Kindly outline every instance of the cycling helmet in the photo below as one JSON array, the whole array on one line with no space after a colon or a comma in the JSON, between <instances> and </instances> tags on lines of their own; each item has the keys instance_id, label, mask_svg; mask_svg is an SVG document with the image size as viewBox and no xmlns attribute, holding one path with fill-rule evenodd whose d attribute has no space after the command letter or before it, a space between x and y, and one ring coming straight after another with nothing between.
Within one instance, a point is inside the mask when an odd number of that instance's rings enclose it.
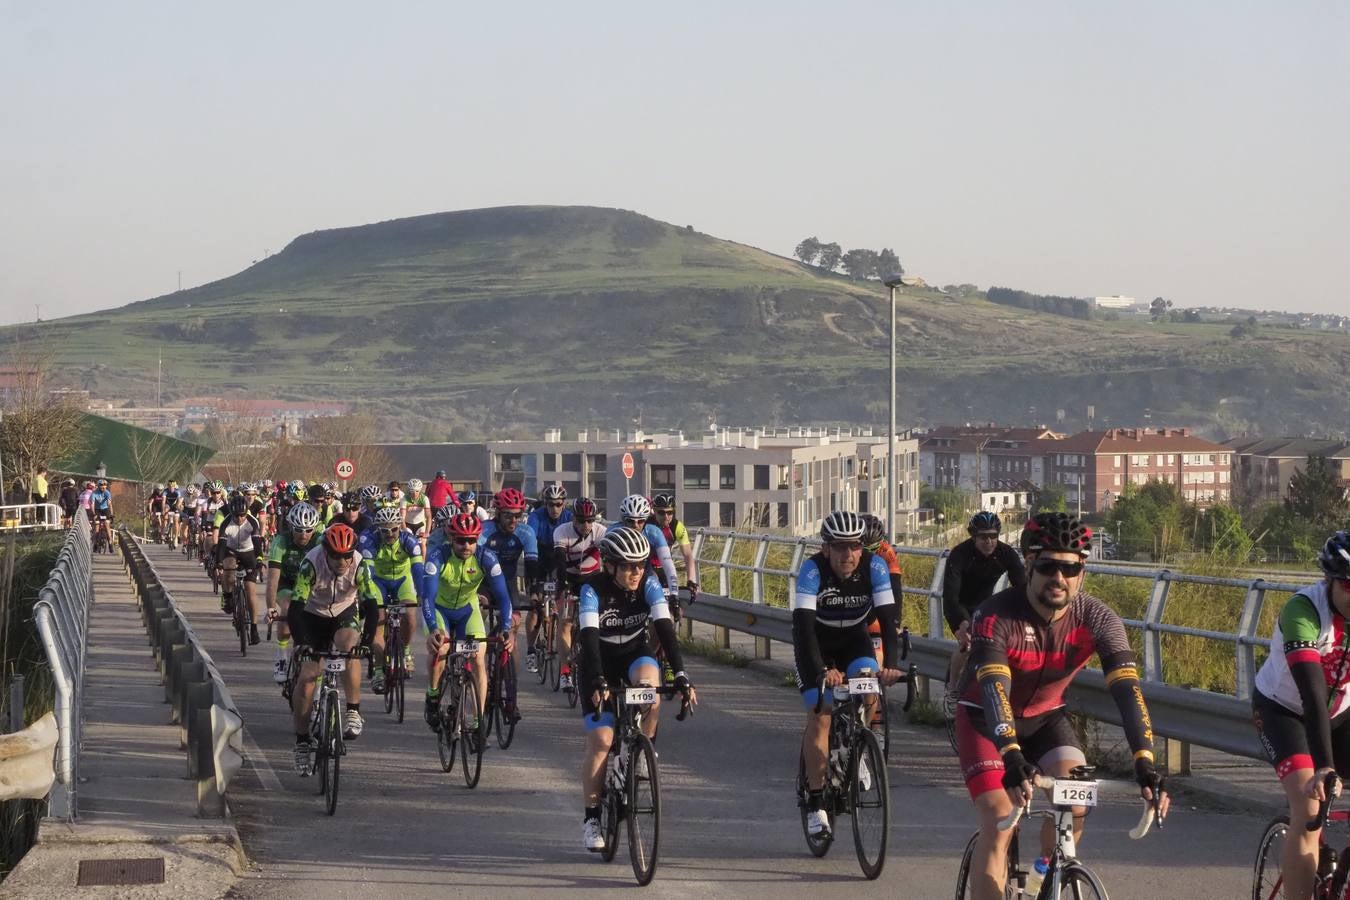
<instances>
[{"instance_id":1,"label":"cycling helmet","mask_svg":"<svg viewBox=\"0 0 1350 900\"><path fill-rule=\"evenodd\" d=\"M638 494L633 494L624 498L619 507L619 512L621 520L645 520L652 517L652 506L645 496Z\"/></svg>"},{"instance_id":2,"label":"cycling helmet","mask_svg":"<svg viewBox=\"0 0 1350 900\"><path fill-rule=\"evenodd\" d=\"M1327 539L1319 555L1318 561L1321 569L1329 577L1336 579L1343 579L1350 578L1350 532L1338 531Z\"/></svg>"},{"instance_id":3,"label":"cycling helmet","mask_svg":"<svg viewBox=\"0 0 1350 900\"><path fill-rule=\"evenodd\" d=\"M514 488L506 488L496 493L495 501L497 509L511 512L522 511L526 508L527 502L522 492Z\"/></svg>"},{"instance_id":4,"label":"cycling helmet","mask_svg":"<svg viewBox=\"0 0 1350 900\"><path fill-rule=\"evenodd\" d=\"M403 524L403 518L401 510L393 506L384 506L376 511L373 518L376 526L384 528Z\"/></svg>"},{"instance_id":5,"label":"cycling helmet","mask_svg":"<svg viewBox=\"0 0 1350 900\"><path fill-rule=\"evenodd\" d=\"M610 562L645 562L651 557L651 546L645 535L637 529L627 526L621 526L606 533L598 545L603 559Z\"/></svg>"},{"instance_id":6,"label":"cycling helmet","mask_svg":"<svg viewBox=\"0 0 1350 900\"><path fill-rule=\"evenodd\" d=\"M835 510L823 519L820 531L820 539L825 542L838 541L861 541L866 529L865 523L860 515L851 511L841 510Z\"/></svg>"},{"instance_id":7,"label":"cycling helmet","mask_svg":"<svg viewBox=\"0 0 1350 900\"><path fill-rule=\"evenodd\" d=\"M344 524L338 523L327 528L324 533L324 543L327 550L336 555L346 555L354 552L357 540L355 533L350 527Z\"/></svg>"},{"instance_id":8,"label":"cycling helmet","mask_svg":"<svg viewBox=\"0 0 1350 900\"><path fill-rule=\"evenodd\" d=\"M106 478L100 478L98 481L98 487L106 487L109 483Z\"/></svg>"},{"instance_id":9,"label":"cycling helmet","mask_svg":"<svg viewBox=\"0 0 1350 900\"><path fill-rule=\"evenodd\" d=\"M1020 543L1024 555L1040 552L1056 552L1075 553L1084 558L1090 554L1092 530L1064 512L1043 512L1035 515L1024 525Z\"/></svg>"},{"instance_id":10,"label":"cycling helmet","mask_svg":"<svg viewBox=\"0 0 1350 900\"><path fill-rule=\"evenodd\" d=\"M307 503L301 502L294 505L287 514L286 522L289 527L296 530L312 530L318 527L319 521L319 515L316 509Z\"/></svg>"},{"instance_id":11,"label":"cycling helmet","mask_svg":"<svg viewBox=\"0 0 1350 900\"><path fill-rule=\"evenodd\" d=\"M447 474L445 470L437 470L435 474L435 478L441 478L443 479L447 477Z\"/></svg>"},{"instance_id":12,"label":"cycling helmet","mask_svg":"<svg viewBox=\"0 0 1350 900\"><path fill-rule=\"evenodd\" d=\"M433 515L433 519L436 525L442 526L456 515L454 509L448 505L443 507L437 507Z\"/></svg>"},{"instance_id":13,"label":"cycling helmet","mask_svg":"<svg viewBox=\"0 0 1350 900\"><path fill-rule=\"evenodd\" d=\"M235 516L246 514L248 510L248 504L246 499L242 497L235 497L231 499L229 506L230 515Z\"/></svg>"},{"instance_id":14,"label":"cycling helmet","mask_svg":"<svg viewBox=\"0 0 1350 900\"><path fill-rule=\"evenodd\" d=\"M261 484L264 489L269 489L273 488L273 483L271 479L264 479Z\"/></svg>"},{"instance_id":15,"label":"cycling helmet","mask_svg":"<svg viewBox=\"0 0 1350 900\"><path fill-rule=\"evenodd\" d=\"M94 481L86 481L84 485L84 489L90 490L94 489L95 485Z\"/></svg>"},{"instance_id":16,"label":"cycling helmet","mask_svg":"<svg viewBox=\"0 0 1350 900\"><path fill-rule=\"evenodd\" d=\"M423 481L417 478L410 478L405 486L410 493L415 493L423 491L425 487Z\"/></svg>"},{"instance_id":17,"label":"cycling helmet","mask_svg":"<svg viewBox=\"0 0 1350 900\"><path fill-rule=\"evenodd\" d=\"M279 480L276 484L277 489L281 491L286 491L288 488L288 481L284 480Z\"/></svg>"},{"instance_id":18,"label":"cycling helmet","mask_svg":"<svg viewBox=\"0 0 1350 900\"><path fill-rule=\"evenodd\" d=\"M865 548L870 552L875 552L886 538L886 527L884 522L877 516L870 514L861 515L864 525L864 530L861 541Z\"/></svg>"},{"instance_id":19,"label":"cycling helmet","mask_svg":"<svg viewBox=\"0 0 1350 900\"><path fill-rule=\"evenodd\" d=\"M541 498L545 500L564 500L568 497L566 489L561 482L554 481L545 486L541 494Z\"/></svg>"},{"instance_id":20,"label":"cycling helmet","mask_svg":"<svg viewBox=\"0 0 1350 900\"><path fill-rule=\"evenodd\" d=\"M287 485L287 495L293 498L300 498L303 492L303 489L299 483L293 482Z\"/></svg>"},{"instance_id":21,"label":"cycling helmet","mask_svg":"<svg viewBox=\"0 0 1350 900\"><path fill-rule=\"evenodd\" d=\"M165 491L165 485L161 483L157 483L154 488L154 491L158 493Z\"/></svg>"},{"instance_id":22,"label":"cycling helmet","mask_svg":"<svg viewBox=\"0 0 1350 900\"><path fill-rule=\"evenodd\" d=\"M471 490L467 490L460 493L459 497L461 505L465 503L476 503L476 493Z\"/></svg>"},{"instance_id":23,"label":"cycling helmet","mask_svg":"<svg viewBox=\"0 0 1350 900\"><path fill-rule=\"evenodd\" d=\"M341 502L345 511L358 511L361 501L359 493L355 491L348 491L341 496Z\"/></svg>"},{"instance_id":24,"label":"cycling helmet","mask_svg":"<svg viewBox=\"0 0 1350 900\"><path fill-rule=\"evenodd\" d=\"M972 535L982 531L1001 531L1001 520L995 513L988 511L979 511L971 518L967 530Z\"/></svg>"},{"instance_id":25,"label":"cycling helmet","mask_svg":"<svg viewBox=\"0 0 1350 900\"><path fill-rule=\"evenodd\" d=\"M258 487L252 483L245 482L247 483L242 484L240 489L245 494L258 494Z\"/></svg>"},{"instance_id":26,"label":"cycling helmet","mask_svg":"<svg viewBox=\"0 0 1350 900\"><path fill-rule=\"evenodd\" d=\"M225 487L223 480L217 479L212 482L212 487L214 491L223 491Z\"/></svg>"},{"instance_id":27,"label":"cycling helmet","mask_svg":"<svg viewBox=\"0 0 1350 900\"><path fill-rule=\"evenodd\" d=\"M360 489L360 496L362 500L371 501L379 498L382 492L380 488L374 484L367 484Z\"/></svg>"},{"instance_id":28,"label":"cycling helmet","mask_svg":"<svg viewBox=\"0 0 1350 900\"><path fill-rule=\"evenodd\" d=\"M573 503L573 515L577 520L594 519L598 516L598 511L597 506L593 500L584 497L580 497Z\"/></svg>"},{"instance_id":29,"label":"cycling helmet","mask_svg":"<svg viewBox=\"0 0 1350 900\"><path fill-rule=\"evenodd\" d=\"M321 484L316 483L309 486L306 491L306 496L311 504L319 504L325 495L325 490Z\"/></svg>"},{"instance_id":30,"label":"cycling helmet","mask_svg":"<svg viewBox=\"0 0 1350 900\"><path fill-rule=\"evenodd\" d=\"M478 538L482 532L482 521L472 514L457 514L452 518L450 528L451 535L455 537Z\"/></svg>"},{"instance_id":31,"label":"cycling helmet","mask_svg":"<svg viewBox=\"0 0 1350 900\"><path fill-rule=\"evenodd\" d=\"M653 496L651 505L653 509L659 511L674 510L675 503L673 494L667 493L659 493Z\"/></svg>"},{"instance_id":32,"label":"cycling helmet","mask_svg":"<svg viewBox=\"0 0 1350 900\"><path fill-rule=\"evenodd\" d=\"M402 482L398 480L391 480L388 484L388 491L392 492L394 489L402 490Z\"/></svg>"}]
</instances>

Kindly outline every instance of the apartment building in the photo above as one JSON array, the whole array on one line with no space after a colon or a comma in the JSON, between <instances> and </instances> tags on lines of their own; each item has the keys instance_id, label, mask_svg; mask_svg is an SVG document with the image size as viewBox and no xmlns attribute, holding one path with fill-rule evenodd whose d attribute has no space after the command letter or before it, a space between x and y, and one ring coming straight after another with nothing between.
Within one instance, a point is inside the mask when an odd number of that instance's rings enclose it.
<instances>
[{"instance_id":1,"label":"apartment building","mask_svg":"<svg viewBox=\"0 0 1350 900\"><path fill-rule=\"evenodd\" d=\"M993 489L1011 491L1043 484L1045 447L1047 443L1063 439L1064 435L1043 427L1006 427L991 423L983 425L937 426L920 437L920 474L924 484L936 487L956 487L973 493Z\"/></svg>"},{"instance_id":2,"label":"apartment building","mask_svg":"<svg viewBox=\"0 0 1350 900\"><path fill-rule=\"evenodd\" d=\"M1233 476L1234 490L1241 499L1253 502L1282 502L1288 497L1290 480L1297 473L1301 472L1310 456L1325 457L1336 473L1342 488L1350 489L1350 442L1313 438L1280 437L1267 439L1251 438L1233 438L1224 443L1233 453Z\"/></svg>"},{"instance_id":3,"label":"apartment building","mask_svg":"<svg viewBox=\"0 0 1350 900\"><path fill-rule=\"evenodd\" d=\"M1229 502L1232 498L1232 449L1193 435L1185 428L1173 429L1115 428L1100 432L1083 431L1047 447L1045 457L1045 483L1065 487L1069 507L1087 514L1110 508L1127 484L1140 486L1153 479L1177 485L1186 500L1201 505Z\"/></svg>"}]
</instances>

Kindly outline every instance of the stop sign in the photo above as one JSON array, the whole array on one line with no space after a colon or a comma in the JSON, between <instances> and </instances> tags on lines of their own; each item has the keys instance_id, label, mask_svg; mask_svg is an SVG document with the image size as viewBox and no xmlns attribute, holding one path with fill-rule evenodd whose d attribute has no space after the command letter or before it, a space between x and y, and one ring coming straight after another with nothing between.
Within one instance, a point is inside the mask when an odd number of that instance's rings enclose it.
<instances>
[{"instance_id":1,"label":"stop sign","mask_svg":"<svg viewBox=\"0 0 1350 900\"><path fill-rule=\"evenodd\" d=\"M338 478L342 480L348 480L354 477L356 470L355 464L350 458L341 458L336 462L334 471Z\"/></svg>"},{"instance_id":2,"label":"stop sign","mask_svg":"<svg viewBox=\"0 0 1350 900\"><path fill-rule=\"evenodd\" d=\"M635 470L635 466L633 457L631 453L625 452L622 458L622 471L625 477L630 479L634 476Z\"/></svg>"}]
</instances>

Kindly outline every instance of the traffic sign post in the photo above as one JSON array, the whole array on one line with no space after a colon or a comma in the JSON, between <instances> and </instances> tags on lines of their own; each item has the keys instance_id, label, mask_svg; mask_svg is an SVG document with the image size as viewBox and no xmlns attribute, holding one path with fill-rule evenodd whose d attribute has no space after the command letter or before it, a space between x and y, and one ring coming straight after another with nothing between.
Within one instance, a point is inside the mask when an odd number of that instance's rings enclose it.
<instances>
[{"instance_id":1,"label":"traffic sign post","mask_svg":"<svg viewBox=\"0 0 1350 900\"><path fill-rule=\"evenodd\" d=\"M343 483L343 490L346 490L346 482L350 479L354 478L356 473L356 467L354 461L349 458L343 457L336 461L334 469L336 475Z\"/></svg>"},{"instance_id":2,"label":"traffic sign post","mask_svg":"<svg viewBox=\"0 0 1350 900\"><path fill-rule=\"evenodd\" d=\"M626 483L625 494L631 494L631 487L630 482L635 473L635 466L633 457L631 453L625 452L622 458L622 471L625 477Z\"/></svg>"}]
</instances>

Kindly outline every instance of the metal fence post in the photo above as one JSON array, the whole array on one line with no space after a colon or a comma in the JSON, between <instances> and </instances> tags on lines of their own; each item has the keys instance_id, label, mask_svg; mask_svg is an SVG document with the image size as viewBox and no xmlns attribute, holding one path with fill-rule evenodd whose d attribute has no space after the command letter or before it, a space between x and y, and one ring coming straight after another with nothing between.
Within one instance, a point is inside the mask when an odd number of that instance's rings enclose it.
<instances>
[{"instance_id":1,"label":"metal fence post","mask_svg":"<svg viewBox=\"0 0 1350 900\"><path fill-rule=\"evenodd\" d=\"M719 566L719 595L730 598L730 571L727 565L730 563L736 537L734 530L727 535L723 548ZM724 649L730 649L730 630L724 626L715 625L713 639L715 646Z\"/></svg>"},{"instance_id":2,"label":"metal fence post","mask_svg":"<svg viewBox=\"0 0 1350 900\"><path fill-rule=\"evenodd\" d=\"M1256 669L1255 653L1256 645L1255 641L1265 598L1264 580L1258 578L1251 583L1247 591L1237 631L1239 641L1236 654L1237 666L1235 686L1235 695L1240 699L1250 699L1254 684Z\"/></svg>"},{"instance_id":3,"label":"metal fence post","mask_svg":"<svg viewBox=\"0 0 1350 900\"><path fill-rule=\"evenodd\" d=\"M950 554L950 550L944 550L937 559L928 596L929 621L928 626L928 636L934 638L942 638L944 625L943 604L943 584L945 576L945 570Z\"/></svg>"},{"instance_id":4,"label":"metal fence post","mask_svg":"<svg viewBox=\"0 0 1350 900\"><path fill-rule=\"evenodd\" d=\"M25 706L24 675L16 673L9 686L8 733L16 733L23 730L25 726Z\"/></svg>"},{"instance_id":5,"label":"metal fence post","mask_svg":"<svg viewBox=\"0 0 1350 900\"><path fill-rule=\"evenodd\" d=\"M1144 681L1163 682L1163 675L1161 632L1156 628L1161 622L1165 607L1170 584L1170 570L1164 569L1156 574L1149 603L1146 611L1143 628L1144 666Z\"/></svg>"},{"instance_id":6,"label":"metal fence post","mask_svg":"<svg viewBox=\"0 0 1350 900\"><path fill-rule=\"evenodd\" d=\"M752 575L752 603L761 604L765 603L763 581L765 564L769 547L768 535L763 535L757 548L753 564L755 569ZM769 659L771 655L771 641L766 637L757 636L754 640L755 646L754 656L759 659Z\"/></svg>"}]
</instances>

